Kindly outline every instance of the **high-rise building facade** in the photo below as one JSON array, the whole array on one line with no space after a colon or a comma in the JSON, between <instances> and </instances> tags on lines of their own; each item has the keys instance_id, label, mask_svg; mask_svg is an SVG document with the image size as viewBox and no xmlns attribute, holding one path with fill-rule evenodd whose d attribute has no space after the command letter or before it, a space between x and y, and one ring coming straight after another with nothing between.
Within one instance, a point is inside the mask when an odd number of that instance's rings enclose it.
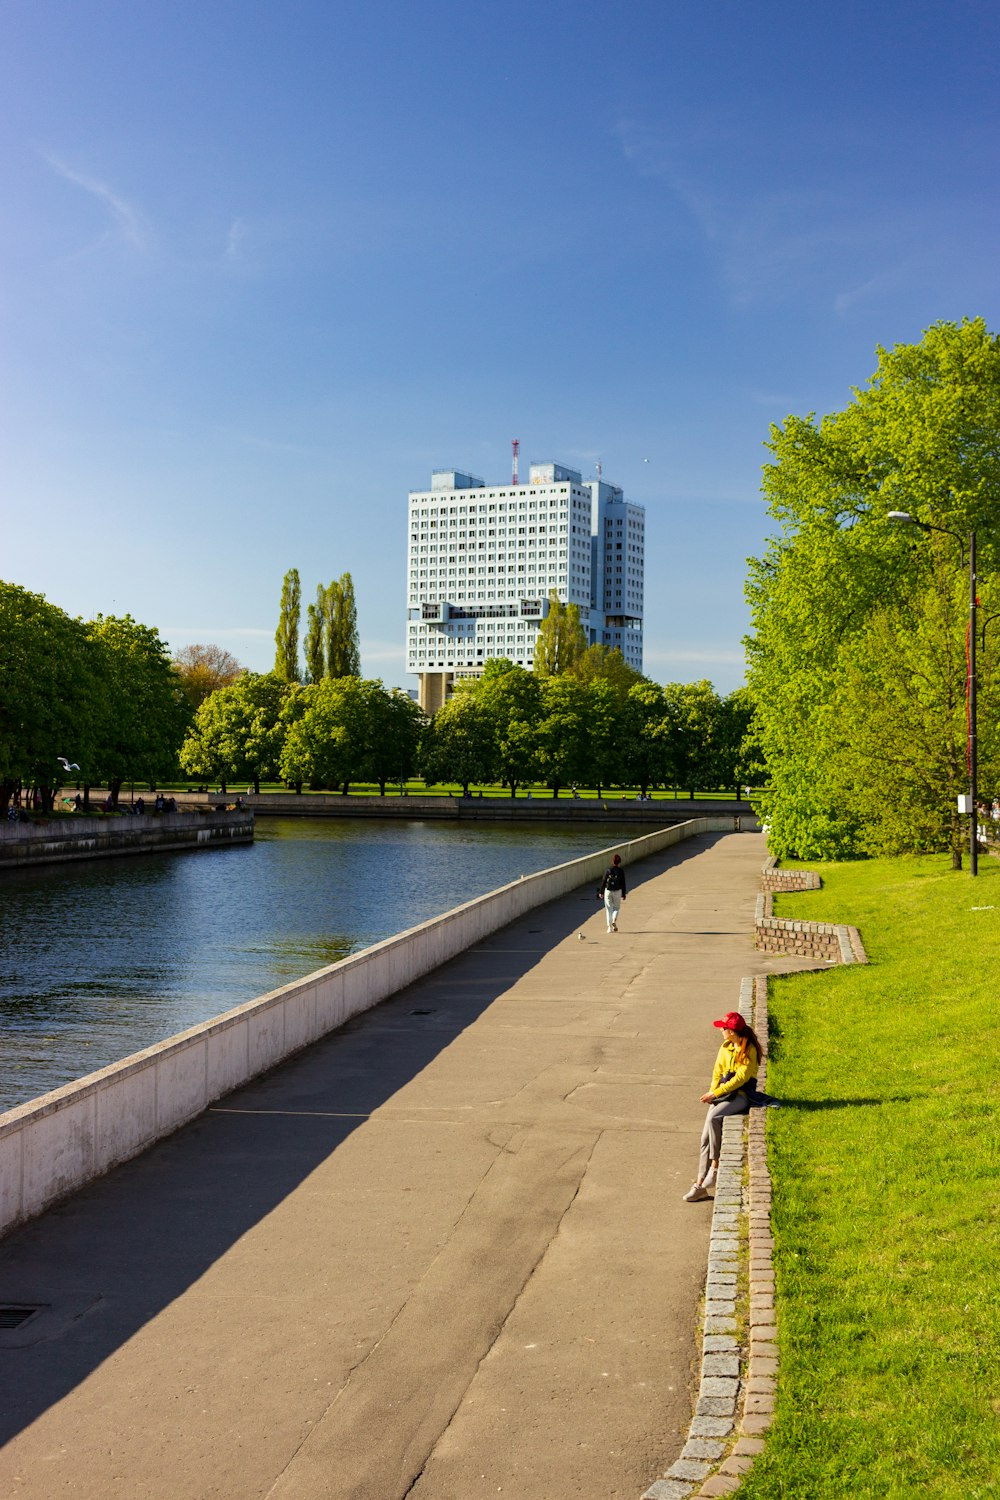
<instances>
[{"instance_id":1,"label":"high-rise building facade","mask_svg":"<svg viewBox=\"0 0 1000 1500\"><path fill-rule=\"evenodd\" d=\"M488 487L482 479L456 470L434 471L431 489L409 493L407 669L420 677L419 702L430 713L442 705L456 677L481 673L487 660L504 656L530 669L538 630L548 611L551 590L565 603L577 604L587 641L620 649L629 665L642 670L644 507L625 501L622 490L601 480L584 481L578 472L556 463L531 465L528 482Z\"/></svg>"}]
</instances>

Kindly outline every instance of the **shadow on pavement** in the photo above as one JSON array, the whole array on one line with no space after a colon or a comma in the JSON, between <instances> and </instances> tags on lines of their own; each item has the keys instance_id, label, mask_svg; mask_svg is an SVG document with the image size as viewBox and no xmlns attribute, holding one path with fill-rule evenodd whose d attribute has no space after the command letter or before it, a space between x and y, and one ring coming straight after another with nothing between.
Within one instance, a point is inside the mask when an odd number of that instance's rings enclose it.
<instances>
[{"instance_id":1,"label":"shadow on pavement","mask_svg":"<svg viewBox=\"0 0 1000 1500\"><path fill-rule=\"evenodd\" d=\"M179 1297L343 1143L362 1122L425 1068L440 1051L597 909L590 885L540 907L244 1088L230 1094L192 1123L0 1242L0 1303L39 1305L42 1309L20 1330L0 1331L0 1383L6 1393L0 1411L0 1444L8 1440L70 1392L165 1307ZM637 885L701 852L716 838L707 834L644 861Z\"/></svg>"}]
</instances>

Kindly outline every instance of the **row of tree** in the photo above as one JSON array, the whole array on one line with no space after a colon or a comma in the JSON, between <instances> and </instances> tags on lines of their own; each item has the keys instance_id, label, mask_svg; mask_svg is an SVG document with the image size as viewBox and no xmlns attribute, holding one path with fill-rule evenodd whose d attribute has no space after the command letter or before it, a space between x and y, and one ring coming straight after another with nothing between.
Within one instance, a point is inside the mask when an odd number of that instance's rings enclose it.
<instances>
[{"instance_id":1,"label":"row of tree","mask_svg":"<svg viewBox=\"0 0 1000 1500\"><path fill-rule=\"evenodd\" d=\"M122 784L129 779L155 782L172 772L192 713L167 650L157 631L129 617L100 616L89 622L73 619L41 596L12 584L0 582L0 807L6 807L18 787L36 787L45 810L51 810L56 789L65 781L80 779L84 785L107 785L115 802Z\"/></svg>"},{"instance_id":2,"label":"row of tree","mask_svg":"<svg viewBox=\"0 0 1000 1500\"><path fill-rule=\"evenodd\" d=\"M246 779L257 790L264 779L347 791L353 782L374 782L384 796L387 785L419 775L429 784L458 783L468 793L473 784L505 784L513 795L524 785L548 784L554 795L575 784L603 788L615 786L702 788L739 785L754 774L743 748L752 709L744 691L720 699L709 683L657 685L626 669L619 654L596 651L577 661L578 672L542 677L506 660L489 661L481 678L462 680L453 696L429 722L406 694L354 676L321 679L306 686L287 682L276 674L248 674L204 700L182 749L181 764L190 775L225 785Z\"/></svg>"},{"instance_id":3,"label":"row of tree","mask_svg":"<svg viewBox=\"0 0 1000 1500\"><path fill-rule=\"evenodd\" d=\"M770 789L760 799L774 853L820 859L949 847L958 866L964 837L956 797L968 789L969 532L977 532L979 563L975 587L986 632L979 644L979 781L991 798L1000 784L1000 635L995 621L1000 613L1000 342L979 320L934 325L917 344L878 350L878 368L844 411L820 419L791 417L772 429L763 487L779 531L752 566L748 587L754 630L748 644L750 688L757 706L756 731L768 766ZM923 528L890 519L894 511L916 516Z\"/></svg>"},{"instance_id":4,"label":"row of tree","mask_svg":"<svg viewBox=\"0 0 1000 1500\"><path fill-rule=\"evenodd\" d=\"M323 680L360 676L361 666L355 595L351 574L346 572L328 585L318 584L315 602L308 603L306 629L303 642L304 656L304 681L315 684ZM293 683L302 680L299 662L299 637L301 613L301 587L298 569L292 568L284 576L279 609L279 621L275 637L276 651L274 673L282 682Z\"/></svg>"}]
</instances>

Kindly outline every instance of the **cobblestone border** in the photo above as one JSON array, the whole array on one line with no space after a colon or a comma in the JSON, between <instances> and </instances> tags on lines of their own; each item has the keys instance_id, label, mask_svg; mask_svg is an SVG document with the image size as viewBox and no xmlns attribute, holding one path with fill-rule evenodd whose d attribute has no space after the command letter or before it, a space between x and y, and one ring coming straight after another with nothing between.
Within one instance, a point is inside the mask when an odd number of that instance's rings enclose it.
<instances>
[{"instance_id":1,"label":"cobblestone border","mask_svg":"<svg viewBox=\"0 0 1000 1500\"><path fill-rule=\"evenodd\" d=\"M766 1108L754 1108L748 1114L724 1119L722 1148L713 1209L703 1319L701 1377L695 1411L679 1459L643 1493L642 1500L710 1500L735 1492L763 1444L774 1415L779 1355L777 1337L771 1217L772 1187L767 1161ZM768 1039L768 977L742 979L738 1010L753 1026L765 1050L757 1078L762 1091L766 1090ZM787 923L787 927L823 926L836 933L842 963L869 962L858 929L850 925ZM770 918L770 890L758 896L758 912L765 901ZM738 1338L739 1318L745 1322L744 1338ZM746 1290L741 1283L741 1270L746 1267Z\"/></svg>"},{"instance_id":2,"label":"cobblestone border","mask_svg":"<svg viewBox=\"0 0 1000 1500\"><path fill-rule=\"evenodd\" d=\"M764 1109L725 1119L718 1178L715 1190L703 1318L701 1375L695 1409L680 1456L643 1494L642 1500L685 1500L689 1496L712 1498L735 1491L755 1454L761 1450L773 1409L777 1364L771 1259L770 1190L764 1142ZM766 1048L766 988L758 988L755 1020L754 980L746 977L741 983L739 1011L755 1028ZM738 1333L738 1314L743 1314L748 1332L741 1343ZM740 1291L743 1267L747 1266L751 1292ZM744 1159L750 1163L749 1191L744 1183ZM760 1071L761 1087L766 1081L766 1061ZM748 1118L750 1149L746 1150ZM760 1174L768 1181L765 1193Z\"/></svg>"}]
</instances>

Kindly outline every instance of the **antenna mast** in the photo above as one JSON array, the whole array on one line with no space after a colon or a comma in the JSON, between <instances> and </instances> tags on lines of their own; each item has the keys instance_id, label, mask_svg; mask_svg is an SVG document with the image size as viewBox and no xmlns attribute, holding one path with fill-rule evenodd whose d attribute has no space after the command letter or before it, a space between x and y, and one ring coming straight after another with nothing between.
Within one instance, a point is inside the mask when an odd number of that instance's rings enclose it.
<instances>
[{"instance_id":1,"label":"antenna mast","mask_svg":"<svg viewBox=\"0 0 1000 1500\"><path fill-rule=\"evenodd\" d=\"M596 471L598 482L601 482L603 473L603 464L599 459L596 465Z\"/></svg>"},{"instance_id":2,"label":"antenna mast","mask_svg":"<svg viewBox=\"0 0 1000 1500\"><path fill-rule=\"evenodd\" d=\"M518 486L519 482L519 440L515 438L512 442L512 486Z\"/></svg>"}]
</instances>

